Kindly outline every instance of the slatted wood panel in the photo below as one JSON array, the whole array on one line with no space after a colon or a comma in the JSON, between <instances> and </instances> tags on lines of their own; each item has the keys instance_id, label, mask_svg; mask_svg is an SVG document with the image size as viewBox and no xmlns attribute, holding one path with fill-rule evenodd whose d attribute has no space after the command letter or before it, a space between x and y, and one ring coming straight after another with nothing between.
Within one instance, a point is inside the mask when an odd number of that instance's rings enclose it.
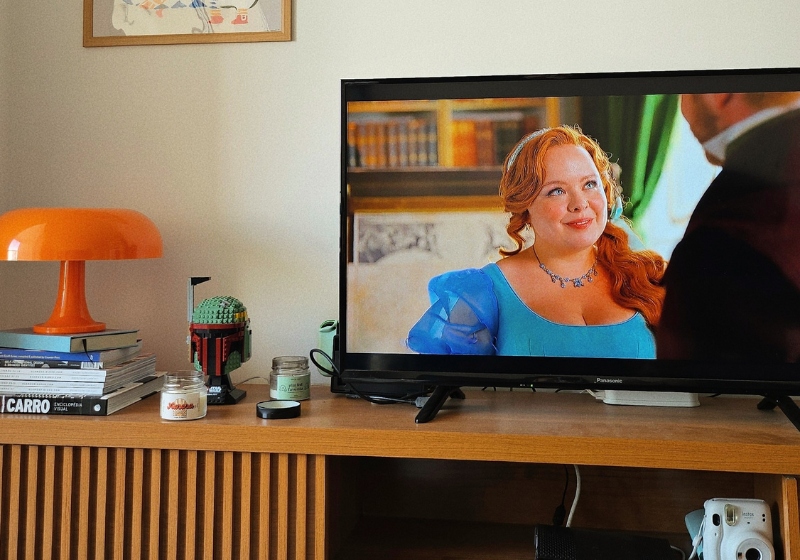
<instances>
[{"instance_id":1,"label":"slatted wood panel","mask_svg":"<svg viewBox=\"0 0 800 560\"><path fill-rule=\"evenodd\" d=\"M84 559L162 559L171 560L216 559L226 560L253 559L297 560L307 558L325 560L325 457L285 454L13 445L1 445L0 450L0 558Z\"/></svg>"}]
</instances>

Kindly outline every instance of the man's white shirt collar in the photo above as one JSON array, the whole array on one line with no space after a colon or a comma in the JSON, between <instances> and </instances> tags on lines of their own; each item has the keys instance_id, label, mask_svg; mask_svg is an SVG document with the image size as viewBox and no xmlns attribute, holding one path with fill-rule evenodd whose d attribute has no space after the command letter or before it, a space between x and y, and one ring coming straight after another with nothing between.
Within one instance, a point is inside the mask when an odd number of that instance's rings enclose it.
<instances>
[{"instance_id":1,"label":"man's white shirt collar","mask_svg":"<svg viewBox=\"0 0 800 560\"><path fill-rule=\"evenodd\" d=\"M793 110L800 109L800 100L790 104L773 107L762 110L734 124L704 143L703 144L704 150L720 161L724 162L727 149L732 142L746 132L766 121Z\"/></svg>"}]
</instances>

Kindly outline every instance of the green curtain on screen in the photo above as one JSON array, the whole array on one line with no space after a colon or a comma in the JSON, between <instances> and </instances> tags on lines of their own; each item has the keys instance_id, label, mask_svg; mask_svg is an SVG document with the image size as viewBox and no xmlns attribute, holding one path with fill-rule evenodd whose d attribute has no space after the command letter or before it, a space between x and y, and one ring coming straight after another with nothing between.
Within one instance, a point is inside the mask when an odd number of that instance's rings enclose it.
<instances>
[{"instance_id":1,"label":"green curtain on screen","mask_svg":"<svg viewBox=\"0 0 800 560\"><path fill-rule=\"evenodd\" d=\"M624 214L633 220L643 213L650 201L654 189L663 169L670 137L678 113L679 95L649 95L643 96L582 97L582 128L584 132L598 141L603 149L611 155L611 161L618 163L621 169L620 181L625 199L630 201L625 208Z\"/></svg>"}]
</instances>

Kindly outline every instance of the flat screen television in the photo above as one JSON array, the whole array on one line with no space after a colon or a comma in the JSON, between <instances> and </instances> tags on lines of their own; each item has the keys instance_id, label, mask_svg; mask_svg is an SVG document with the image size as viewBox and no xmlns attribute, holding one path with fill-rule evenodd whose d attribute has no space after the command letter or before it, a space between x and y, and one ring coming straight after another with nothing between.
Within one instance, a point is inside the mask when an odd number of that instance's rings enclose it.
<instances>
[{"instance_id":1,"label":"flat screen television","mask_svg":"<svg viewBox=\"0 0 800 560\"><path fill-rule=\"evenodd\" d=\"M698 202L722 169L710 161L681 110L681 98L695 94L800 92L800 68L544 75L347 79L341 83L341 194L340 309L334 390L388 396L417 391L432 394L416 421L423 422L435 417L443 401L463 387L496 387L608 391L714 393L764 395L763 407L780 406L797 424L798 418L791 396L800 394L798 316L779 319L789 326L785 336L792 349L782 353L749 352L749 340L739 341L742 357L718 351L664 358L655 333L653 355L600 350L604 344L573 341L562 334L527 334L528 339L558 339L555 345L501 352L497 339L488 339L489 352L463 354L446 344L413 350L409 334L427 312L437 321L443 310L432 310L431 279L455 270L479 269L502 258L498 249L515 247L507 230L510 215L499 196L502 172L516 162L505 159L514 150L521 160L525 153L517 142L538 137L537 131L567 125L596 140L612 166L609 171L621 189L623 216L614 218L626 231L630 250L649 250L663 259L669 277L672 253L685 234ZM750 206L768 230L800 228L800 222L786 221L799 216L800 182L794 177L795 194L783 195L781 209ZM571 280L541 265L525 274L549 274L553 283L568 281L559 295L581 293ZM773 127L773 137L797 152L797 128ZM769 303L790 315L798 313L798 284L794 283L793 301ZM749 321L750 297L727 303L738 308L738 318ZM685 259L683 267L703 273L706 261ZM800 252L793 236L775 241L789 251ZM772 284L761 284L754 289L787 296ZM769 159L776 149L764 147L752 158ZM537 244L525 228L521 249ZM797 283L798 257L788 257L795 275L788 279ZM666 299L670 298L669 282L665 281ZM773 206L776 198L760 199ZM474 330L458 336L476 337ZM511 300L516 290L511 281Z\"/></svg>"}]
</instances>

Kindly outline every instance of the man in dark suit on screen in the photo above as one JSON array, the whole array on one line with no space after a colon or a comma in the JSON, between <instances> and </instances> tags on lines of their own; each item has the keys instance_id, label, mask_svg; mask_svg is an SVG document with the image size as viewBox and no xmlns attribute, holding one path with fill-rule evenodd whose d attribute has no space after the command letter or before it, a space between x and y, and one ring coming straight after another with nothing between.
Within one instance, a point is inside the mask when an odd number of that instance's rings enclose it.
<instances>
[{"instance_id":1,"label":"man in dark suit on screen","mask_svg":"<svg viewBox=\"0 0 800 560\"><path fill-rule=\"evenodd\" d=\"M695 209L683 238L674 250L664 278L666 297L657 336L658 358L665 358L758 363L797 362L800 358L800 92L786 93L752 93L686 94L681 97L681 109L693 133L702 144L709 160L723 169L706 191Z\"/></svg>"}]
</instances>

